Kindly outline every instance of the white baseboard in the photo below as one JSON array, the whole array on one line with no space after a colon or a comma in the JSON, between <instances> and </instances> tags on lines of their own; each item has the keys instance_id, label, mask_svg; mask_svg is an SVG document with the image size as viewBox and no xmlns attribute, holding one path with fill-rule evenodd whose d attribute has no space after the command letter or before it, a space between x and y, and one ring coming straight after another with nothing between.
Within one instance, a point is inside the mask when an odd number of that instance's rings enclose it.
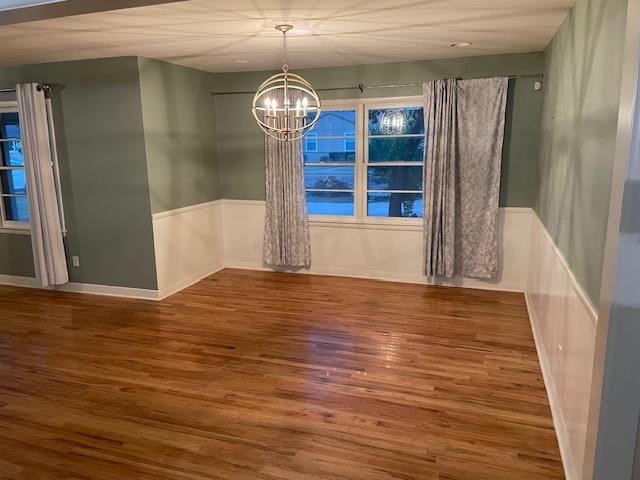
<instances>
[{"instance_id":1,"label":"white baseboard","mask_svg":"<svg viewBox=\"0 0 640 480\"><path fill-rule=\"evenodd\" d=\"M159 300L158 290L104 285L88 284L72 282L64 285L52 287L42 287L36 278L20 276L0 275L0 285L59 291L65 292L91 294L127 298L150 300Z\"/></svg>"},{"instance_id":2,"label":"white baseboard","mask_svg":"<svg viewBox=\"0 0 640 480\"><path fill-rule=\"evenodd\" d=\"M355 278L401 283L405 283L456 287L487 290L506 291L523 293L525 289L526 285L521 283L496 283L484 282L480 280L468 279L464 278L454 279L449 282L432 282L426 277L417 275L371 270L359 270L336 268L317 267L309 269L281 269L254 262L248 262L234 261L225 264L225 268L232 268L237 269L275 272L280 271L286 271L287 273Z\"/></svg>"},{"instance_id":3,"label":"white baseboard","mask_svg":"<svg viewBox=\"0 0 640 480\"><path fill-rule=\"evenodd\" d=\"M158 291L156 290L136 288L115 286L89 284L75 283L70 283L65 285L50 288L50 289L60 291L78 293L83 293L127 298L149 300L158 300Z\"/></svg>"},{"instance_id":4,"label":"white baseboard","mask_svg":"<svg viewBox=\"0 0 640 480\"><path fill-rule=\"evenodd\" d=\"M549 360L547 356L539 327L539 323L535 311L532 307L529 294L525 291L525 299L536 349L542 374L548 397L555 431L563 465L566 480L578 480L576 469L573 459L567 427L564 418L560 401L551 372Z\"/></svg>"},{"instance_id":5,"label":"white baseboard","mask_svg":"<svg viewBox=\"0 0 640 480\"><path fill-rule=\"evenodd\" d=\"M36 278L32 277L22 276L17 276L2 274L0 274L0 285L1 285L30 288L42 288Z\"/></svg>"},{"instance_id":6,"label":"white baseboard","mask_svg":"<svg viewBox=\"0 0 640 480\"><path fill-rule=\"evenodd\" d=\"M225 268L224 265L217 264L204 268L197 272L174 283L166 288L159 291L158 294L158 300L162 300L188 287L213 274Z\"/></svg>"}]
</instances>

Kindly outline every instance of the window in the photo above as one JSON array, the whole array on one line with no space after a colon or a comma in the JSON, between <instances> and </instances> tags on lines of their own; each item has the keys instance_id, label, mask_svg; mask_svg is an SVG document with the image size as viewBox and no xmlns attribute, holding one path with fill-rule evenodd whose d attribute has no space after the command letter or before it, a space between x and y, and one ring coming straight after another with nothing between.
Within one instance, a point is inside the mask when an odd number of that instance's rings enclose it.
<instances>
[{"instance_id":1,"label":"window","mask_svg":"<svg viewBox=\"0 0 640 480\"><path fill-rule=\"evenodd\" d=\"M348 133L354 132L356 121L356 109L336 110L323 110L313 132L308 133L306 138L312 134L316 147L313 151L306 148L308 142L305 141L304 163L305 167L305 185L308 215L339 216L354 216L356 151L355 147L347 151L347 141Z\"/></svg>"},{"instance_id":2,"label":"window","mask_svg":"<svg viewBox=\"0 0 640 480\"><path fill-rule=\"evenodd\" d=\"M401 101L362 100L358 101L325 101L320 118L313 130L305 138L304 158L305 166L305 186L308 212L310 216L323 217L339 217L365 221L379 221L385 217L402 223L419 221L423 214L423 172L425 141L424 117L420 98L414 97Z\"/></svg>"},{"instance_id":3,"label":"window","mask_svg":"<svg viewBox=\"0 0 640 480\"><path fill-rule=\"evenodd\" d=\"M305 144L304 148L305 152L317 152L318 148L317 139L317 134L315 133L308 133L305 137Z\"/></svg>"},{"instance_id":4,"label":"window","mask_svg":"<svg viewBox=\"0 0 640 480\"><path fill-rule=\"evenodd\" d=\"M12 102L0 103L0 224L0 228L25 229L29 228L29 215L24 161L23 157L20 126L16 103Z\"/></svg>"},{"instance_id":5,"label":"window","mask_svg":"<svg viewBox=\"0 0 640 480\"><path fill-rule=\"evenodd\" d=\"M422 192L425 137L423 111L422 107L410 106L391 108L367 108L368 117L367 134L367 155L365 159L367 184L367 215L371 217L403 217L418 218L422 217Z\"/></svg>"}]
</instances>

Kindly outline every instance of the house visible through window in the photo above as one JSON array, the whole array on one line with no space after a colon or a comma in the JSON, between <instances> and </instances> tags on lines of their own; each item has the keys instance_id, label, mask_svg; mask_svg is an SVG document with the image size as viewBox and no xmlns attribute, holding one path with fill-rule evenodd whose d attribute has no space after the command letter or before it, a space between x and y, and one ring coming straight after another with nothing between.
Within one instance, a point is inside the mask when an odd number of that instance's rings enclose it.
<instances>
[{"instance_id":1,"label":"house visible through window","mask_svg":"<svg viewBox=\"0 0 640 480\"><path fill-rule=\"evenodd\" d=\"M0 215L0 228L29 228L29 216L25 169L22 149L20 123L16 104L12 102L0 103Z\"/></svg>"},{"instance_id":2,"label":"house visible through window","mask_svg":"<svg viewBox=\"0 0 640 480\"><path fill-rule=\"evenodd\" d=\"M306 137L304 157L305 169L305 185L308 215L343 216L354 216L355 159L356 160L355 148L347 150L347 134L354 132L356 120L356 111L352 109L344 110L323 110L313 132L308 133ZM306 148L309 143L316 147L314 150ZM309 136L313 136L311 142L309 142Z\"/></svg>"},{"instance_id":3,"label":"house visible through window","mask_svg":"<svg viewBox=\"0 0 640 480\"><path fill-rule=\"evenodd\" d=\"M326 101L317 126L304 138L305 186L308 212L310 216L325 217L350 217L361 220L369 218L398 217L417 220L423 216L423 173L425 138L423 110L417 98L403 102L365 101L356 102Z\"/></svg>"},{"instance_id":4,"label":"house visible through window","mask_svg":"<svg viewBox=\"0 0 640 480\"><path fill-rule=\"evenodd\" d=\"M304 148L305 152L318 152L317 135L318 134L311 132L304 137L305 139L305 146Z\"/></svg>"}]
</instances>

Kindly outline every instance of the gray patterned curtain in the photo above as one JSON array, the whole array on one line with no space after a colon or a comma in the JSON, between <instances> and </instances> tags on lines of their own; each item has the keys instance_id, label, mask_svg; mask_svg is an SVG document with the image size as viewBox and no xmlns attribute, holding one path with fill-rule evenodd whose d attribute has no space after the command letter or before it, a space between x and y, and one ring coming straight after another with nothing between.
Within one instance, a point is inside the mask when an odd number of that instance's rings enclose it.
<instances>
[{"instance_id":1,"label":"gray patterned curtain","mask_svg":"<svg viewBox=\"0 0 640 480\"><path fill-rule=\"evenodd\" d=\"M263 258L265 263L272 266L287 267L309 267L311 262L310 236L306 208L302 144L301 140L289 142L280 141L265 135L266 193L266 209Z\"/></svg>"},{"instance_id":2,"label":"gray patterned curtain","mask_svg":"<svg viewBox=\"0 0 640 480\"><path fill-rule=\"evenodd\" d=\"M449 278L459 275L471 278L496 278L498 274L498 210L501 163L508 82L507 78L466 80L440 80L424 84L425 114L427 145L425 156L424 239L425 258L424 275Z\"/></svg>"}]
</instances>

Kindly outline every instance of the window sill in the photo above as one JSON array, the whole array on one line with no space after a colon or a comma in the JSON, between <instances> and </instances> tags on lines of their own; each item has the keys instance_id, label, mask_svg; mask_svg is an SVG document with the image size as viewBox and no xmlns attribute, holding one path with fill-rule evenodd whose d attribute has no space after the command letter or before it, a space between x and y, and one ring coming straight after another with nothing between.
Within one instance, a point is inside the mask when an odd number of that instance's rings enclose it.
<instances>
[{"instance_id":1,"label":"window sill","mask_svg":"<svg viewBox=\"0 0 640 480\"><path fill-rule=\"evenodd\" d=\"M309 226L314 227L341 228L384 230L419 231L423 231L423 223L422 219L417 220L411 219L356 219L352 217L319 217L309 217Z\"/></svg>"},{"instance_id":2,"label":"window sill","mask_svg":"<svg viewBox=\"0 0 640 480\"><path fill-rule=\"evenodd\" d=\"M15 228L5 227L0 227L0 234L9 234L26 235L30 235L31 233L30 229Z\"/></svg>"}]
</instances>

